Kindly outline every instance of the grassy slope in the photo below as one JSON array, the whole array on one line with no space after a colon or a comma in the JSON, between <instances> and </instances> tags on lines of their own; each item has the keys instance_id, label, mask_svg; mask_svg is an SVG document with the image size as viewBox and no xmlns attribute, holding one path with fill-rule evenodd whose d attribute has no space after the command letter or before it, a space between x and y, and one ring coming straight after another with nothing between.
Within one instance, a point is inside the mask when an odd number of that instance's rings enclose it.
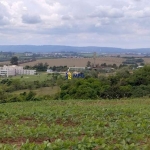
<instances>
[{"instance_id":1,"label":"grassy slope","mask_svg":"<svg viewBox=\"0 0 150 150\"><path fill-rule=\"evenodd\" d=\"M1 118L0 125L0 142L0 146L2 149L10 147L12 148L12 145L16 145L15 147L19 149L33 149L33 146L40 150L46 147L49 147L49 149L85 149L89 150L93 149L114 149L118 150L123 149L150 149L150 132L149 128L150 120L150 99L143 100L141 99L136 99L132 100L126 100L98 101L79 101L81 100L73 101L75 100L67 101L52 101L30 102L18 103L0 104L0 114ZM29 139L29 141L25 140Z\"/></svg>"},{"instance_id":2,"label":"grassy slope","mask_svg":"<svg viewBox=\"0 0 150 150\"><path fill-rule=\"evenodd\" d=\"M44 81L50 79L51 79L51 75L49 75L46 73L39 73L39 75L24 75L22 79L21 76L15 76L11 78L16 79L20 79L22 81L28 81L26 82L35 81ZM37 95L52 95L58 92L60 89L60 88L56 86L54 87L43 87L36 89L32 90L32 91L36 92ZM20 90L12 92L12 94L19 94L23 92L29 92L30 90L26 89L24 90Z\"/></svg>"},{"instance_id":3,"label":"grassy slope","mask_svg":"<svg viewBox=\"0 0 150 150\"><path fill-rule=\"evenodd\" d=\"M28 82L33 81L45 81L49 79L51 79L51 75L49 75L46 73L39 73L39 75L23 75L23 79L21 76L15 76L10 78L13 79L19 79L19 80ZM58 86L53 86L55 87L43 87L36 89L32 90L32 91L36 92L37 95L52 95L57 93L60 89ZM20 90L12 92L10 93L13 94L19 94L25 92L29 92L30 90L26 89L24 90ZM0 80L4 79L4 77L0 79Z\"/></svg>"},{"instance_id":4,"label":"grassy slope","mask_svg":"<svg viewBox=\"0 0 150 150\"><path fill-rule=\"evenodd\" d=\"M39 96L42 95L40 96L47 95L51 95L56 94L59 90L60 92L60 88L57 86L53 86L55 87L43 87L33 90L32 91L36 93L38 97L39 94ZM31 91L27 89L25 90L21 90L10 93L12 94L19 94L24 92L28 92Z\"/></svg>"}]
</instances>

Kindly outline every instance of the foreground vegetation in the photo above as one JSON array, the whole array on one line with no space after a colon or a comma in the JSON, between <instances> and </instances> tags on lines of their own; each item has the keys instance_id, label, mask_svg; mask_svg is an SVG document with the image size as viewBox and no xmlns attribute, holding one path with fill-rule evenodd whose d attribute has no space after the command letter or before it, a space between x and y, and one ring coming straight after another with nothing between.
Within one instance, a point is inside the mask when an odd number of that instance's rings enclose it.
<instances>
[{"instance_id":1,"label":"foreground vegetation","mask_svg":"<svg viewBox=\"0 0 150 150\"><path fill-rule=\"evenodd\" d=\"M99 150L97 149L106 150L149 150L150 148L150 99L144 100L134 99L132 100L124 100L119 101L115 100L111 101L93 101L89 100L83 101L78 100L76 101L50 101L32 102L14 103L0 104L0 149L13 150L11 149L32 150L36 150L34 149L43 150L65 150L70 149L75 150Z\"/></svg>"}]
</instances>

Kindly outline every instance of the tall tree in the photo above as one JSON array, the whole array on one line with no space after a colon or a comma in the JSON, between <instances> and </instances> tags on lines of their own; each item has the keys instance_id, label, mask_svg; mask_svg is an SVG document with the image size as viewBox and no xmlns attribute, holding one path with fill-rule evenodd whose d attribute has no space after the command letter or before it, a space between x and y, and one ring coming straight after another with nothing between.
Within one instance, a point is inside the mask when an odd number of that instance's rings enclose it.
<instances>
[{"instance_id":1,"label":"tall tree","mask_svg":"<svg viewBox=\"0 0 150 150\"><path fill-rule=\"evenodd\" d=\"M91 67L91 63L92 62L88 61L86 66L89 67Z\"/></svg>"},{"instance_id":2,"label":"tall tree","mask_svg":"<svg viewBox=\"0 0 150 150\"><path fill-rule=\"evenodd\" d=\"M18 57L17 56L13 56L10 61L11 64L14 65L18 65Z\"/></svg>"}]
</instances>

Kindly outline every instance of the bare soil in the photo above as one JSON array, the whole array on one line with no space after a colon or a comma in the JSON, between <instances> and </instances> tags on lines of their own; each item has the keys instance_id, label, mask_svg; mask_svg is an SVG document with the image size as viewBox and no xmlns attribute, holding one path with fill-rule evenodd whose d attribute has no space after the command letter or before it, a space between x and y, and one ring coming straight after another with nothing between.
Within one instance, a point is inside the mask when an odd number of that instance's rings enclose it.
<instances>
[{"instance_id":1,"label":"bare soil","mask_svg":"<svg viewBox=\"0 0 150 150\"><path fill-rule=\"evenodd\" d=\"M60 59L40 59L33 62L32 62L21 64L21 66L27 66L25 65L33 66L39 63L48 63L48 65L52 67L53 66L66 66L70 67L71 66L84 67L86 66L88 61L92 62L90 63L94 63L94 62L93 58L62 58ZM114 64L119 65L126 59L114 57L98 57L95 62L96 64L100 64L104 63L109 64Z\"/></svg>"}]
</instances>

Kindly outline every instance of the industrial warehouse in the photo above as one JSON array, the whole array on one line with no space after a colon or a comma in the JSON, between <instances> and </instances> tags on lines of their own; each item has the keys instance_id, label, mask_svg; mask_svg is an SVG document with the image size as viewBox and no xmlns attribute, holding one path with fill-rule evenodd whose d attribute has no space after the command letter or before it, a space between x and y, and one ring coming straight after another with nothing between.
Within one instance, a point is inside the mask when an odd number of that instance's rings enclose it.
<instances>
[{"instance_id":1,"label":"industrial warehouse","mask_svg":"<svg viewBox=\"0 0 150 150\"><path fill-rule=\"evenodd\" d=\"M23 67L21 66L11 65L13 66L8 66L4 65L3 67L0 67L0 76L8 76L6 77L10 76L23 75L35 75L36 74L36 70L31 70L23 69Z\"/></svg>"}]
</instances>

